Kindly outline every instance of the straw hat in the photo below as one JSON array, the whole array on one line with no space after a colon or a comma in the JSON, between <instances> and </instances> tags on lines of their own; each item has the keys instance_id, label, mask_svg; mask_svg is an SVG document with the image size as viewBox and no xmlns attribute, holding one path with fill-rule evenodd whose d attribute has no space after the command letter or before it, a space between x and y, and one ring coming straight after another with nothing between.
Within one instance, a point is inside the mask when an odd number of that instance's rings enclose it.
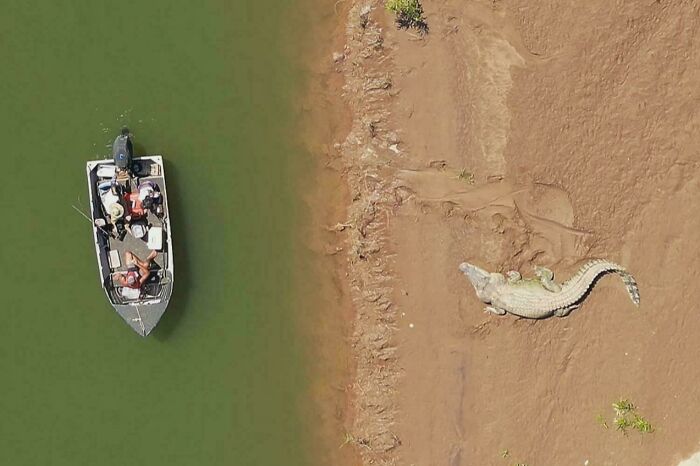
<instances>
[{"instance_id":1,"label":"straw hat","mask_svg":"<svg viewBox=\"0 0 700 466\"><path fill-rule=\"evenodd\" d=\"M110 216L114 219L118 219L122 217L124 213L124 209L122 205L118 203L113 203L109 206L108 211Z\"/></svg>"}]
</instances>

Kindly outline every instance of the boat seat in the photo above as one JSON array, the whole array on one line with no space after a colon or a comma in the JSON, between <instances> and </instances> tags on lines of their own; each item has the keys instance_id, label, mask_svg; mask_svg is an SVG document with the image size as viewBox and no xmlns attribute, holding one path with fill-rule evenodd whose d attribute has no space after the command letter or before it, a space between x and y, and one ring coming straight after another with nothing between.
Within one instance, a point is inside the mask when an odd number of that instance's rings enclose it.
<instances>
[{"instance_id":1,"label":"boat seat","mask_svg":"<svg viewBox=\"0 0 700 466\"><path fill-rule=\"evenodd\" d=\"M169 282L164 282L165 272L161 268L156 270L152 270L148 280L139 288L134 288L119 286L115 283L114 279L115 275L124 272L113 272L110 277L111 282L118 295L127 301L134 301L146 297L156 297L160 292L162 286Z\"/></svg>"},{"instance_id":2,"label":"boat seat","mask_svg":"<svg viewBox=\"0 0 700 466\"><path fill-rule=\"evenodd\" d=\"M108 178L110 179L115 175L116 171L116 166L112 165L105 164L103 165L99 165L97 171L97 176L100 178Z\"/></svg>"},{"instance_id":3,"label":"boat seat","mask_svg":"<svg viewBox=\"0 0 700 466\"><path fill-rule=\"evenodd\" d=\"M119 251L115 249L113 249L109 251L109 260L111 269L116 269L120 267L121 266L121 262L120 258Z\"/></svg>"},{"instance_id":4,"label":"boat seat","mask_svg":"<svg viewBox=\"0 0 700 466\"><path fill-rule=\"evenodd\" d=\"M128 287L121 287L117 288L120 296L127 300L138 300L141 296L141 291L142 290Z\"/></svg>"}]
</instances>

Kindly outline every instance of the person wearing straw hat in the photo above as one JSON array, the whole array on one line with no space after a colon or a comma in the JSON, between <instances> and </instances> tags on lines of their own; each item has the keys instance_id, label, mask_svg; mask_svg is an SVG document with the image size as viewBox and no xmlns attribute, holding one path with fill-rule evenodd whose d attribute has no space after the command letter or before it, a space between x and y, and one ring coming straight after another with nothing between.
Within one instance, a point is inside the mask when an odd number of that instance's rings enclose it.
<instances>
[{"instance_id":1,"label":"person wearing straw hat","mask_svg":"<svg viewBox=\"0 0 700 466\"><path fill-rule=\"evenodd\" d=\"M124 208L121 204L117 202L112 202L109 206L107 210L110 220L110 222L113 227L113 231L116 237L121 236L122 231L121 233L118 223L123 218L124 214ZM123 230L123 228L120 229Z\"/></svg>"},{"instance_id":2,"label":"person wearing straw hat","mask_svg":"<svg viewBox=\"0 0 700 466\"><path fill-rule=\"evenodd\" d=\"M116 222L117 220L123 217L124 212L124 208L121 204L114 202L116 203L112 203L109 207L108 212L112 221L112 223Z\"/></svg>"}]
</instances>

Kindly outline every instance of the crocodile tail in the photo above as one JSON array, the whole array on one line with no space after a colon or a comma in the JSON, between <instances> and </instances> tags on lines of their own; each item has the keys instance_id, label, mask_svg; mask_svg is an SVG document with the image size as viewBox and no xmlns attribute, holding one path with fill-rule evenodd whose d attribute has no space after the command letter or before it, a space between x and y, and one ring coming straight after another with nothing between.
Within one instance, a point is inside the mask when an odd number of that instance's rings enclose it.
<instances>
[{"instance_id":1,"label":"crocodile tail","mask_svg":"<svg viewBox=\"0 0 700 466\"><path fill-rule=\"evenodd\" d=\"M632 275L624 270L617 271L620 275L628 293L631 299L635 305L640 305L640 295L637 283Z\"/></svg>"},{"instance_id":2,"label":"crocodile tail","mask_svg":"<svg viewBox=\"0 0 700 466\"><path fill-rule=\"evenodd\" d=\"M640 296L637 283L631 274L623 267L615 263L600 259L594 259L583 265L573 277L561 286L575 290L573 300L579 300L584 294L594 283L596 278L602 274L613 272L619 274L632 301L635 305L639 305L640 301Z\"/></svg>"}]
</instances>

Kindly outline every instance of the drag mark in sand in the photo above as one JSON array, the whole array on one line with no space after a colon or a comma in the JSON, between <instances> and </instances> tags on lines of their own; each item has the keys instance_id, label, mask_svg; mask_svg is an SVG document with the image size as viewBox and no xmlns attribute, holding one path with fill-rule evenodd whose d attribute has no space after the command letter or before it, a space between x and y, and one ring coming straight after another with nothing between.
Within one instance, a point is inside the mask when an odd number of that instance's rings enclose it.
<instances>
[{"instance_id":1,"label":"drag mark in sand","mask_svg":"<svg viewBox=\"0 0 700 466\"><path fill-rule=\"evenodd\" d=\"M493 24L484 25L496 21L492 15L483 15L479 20L475 20L464 29L466 33L457 40L457 52L465 58L459 74L460 92L467 97L468 107L463 109L465 125L462 138L468 138L473 148L478 154L474 158L484 161L487 165L490 173L501 175L505 173L506 163L504 154L510 129L511 114L507 102L508 95L513 85L511 66L524 67L526 62L516 49L500 32Z\"/></svg>"}]
</instances>

